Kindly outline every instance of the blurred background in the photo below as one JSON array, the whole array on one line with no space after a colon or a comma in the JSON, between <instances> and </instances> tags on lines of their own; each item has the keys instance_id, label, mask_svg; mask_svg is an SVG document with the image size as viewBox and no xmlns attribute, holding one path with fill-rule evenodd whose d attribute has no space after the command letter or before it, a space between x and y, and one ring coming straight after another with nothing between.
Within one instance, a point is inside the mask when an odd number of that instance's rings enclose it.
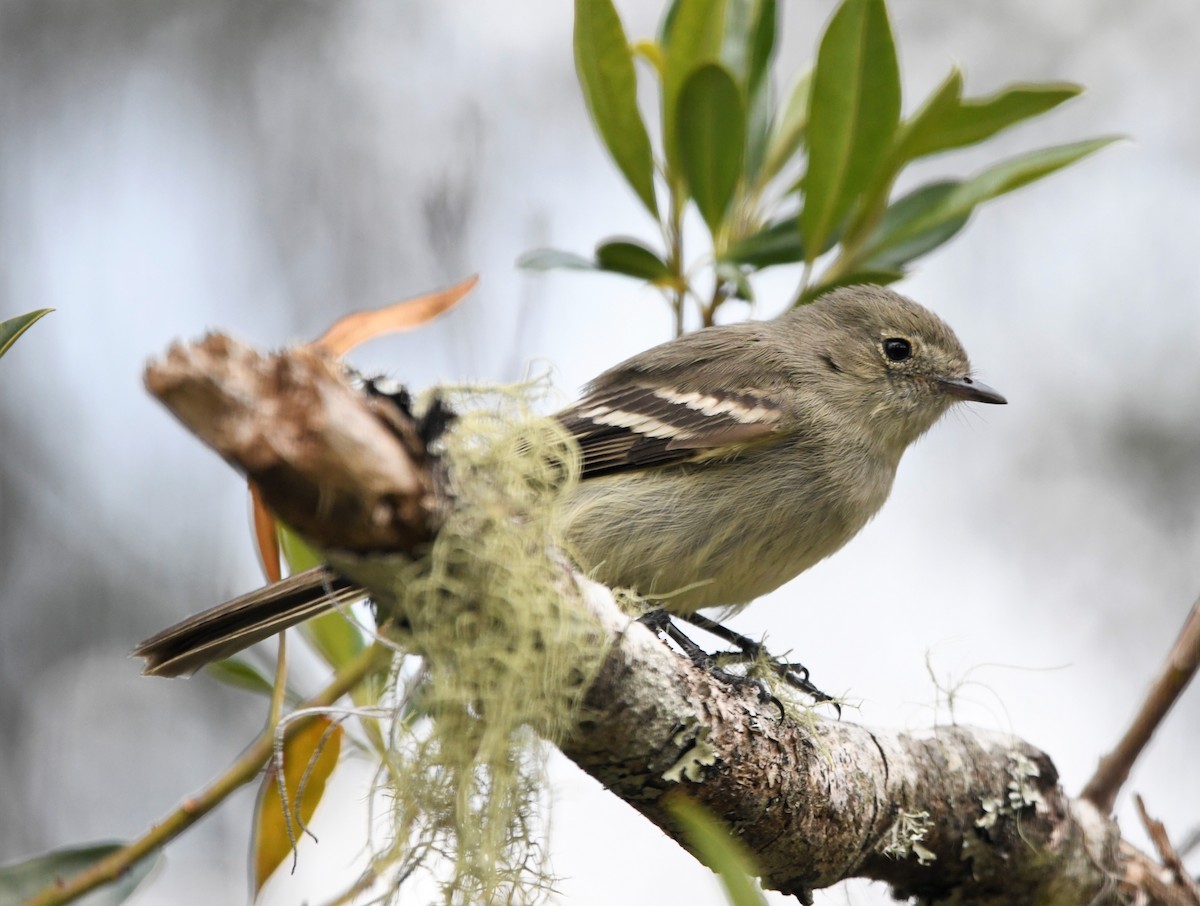
<instances>
[{"instance_id":1,"label":"blurred background","mask_svg":"<svg viewBox=\"0 0 1200 906\"><path fill-rule=\"evenodd\" d=\"M264 347L313 338L345 311L385 304L480 272L483 284L460 308L418 334L378 340L354 353L354 362L421 387L439 380L517 380L530 365L551 369L565 401L598 370L670 334L669 312L655 293L612 275L520 273L516 256L541 244L584 252L611 232L655 239L654 229L593 136L573 73L571 4L559 0L274 0L0 0L0 320L37 307L56 307L0 363L0 863L61 844L135 836L223 768L262 725L264 701L207 680L146 680L126 654L135 642L190 612L261 584L247 529L245 485L142 391L140 370L172 341L219 328ZM738 617L736 627L804 659L821 687L862 701L849 720L912 729L957 720L1017 733L1052 754L1067 790L1076 793L1124 728L1200 587L1200 117L1200 21L1190 0L1131 5L1114 0L892 1L909 110L958 62L976 96L1015 80L1078 80L1089 92L1052 115L974 152L927 162L915 175L962 174L1020 150L1118 131L1133 139L980 211L970 226L899 286L954 325L982 377L1009 396L1008 408L977 407L948 419L908 454L886 509L847 549ZM713 876L562 758L555 756L552 843L560 903L724 902ZM135 903L206 904L244 901L252 791L244 791L170 847L162 870ZM1118 807L1125 834L1146 843L1128 796L1136 790L1178 841L1200 824L1200 694L1193 688L1142 758ZM271 879L267 903L320 902L350 880L362 848L363 765L336 774L293 874ZM784 4L783 72L807 64L832 0ZM797 274L759 280L758 317L778 312ZM817 895L826 904L883 902L884 889L856 883ZM652 34L659 5L620 3L631 35Z\"/></svg>"}]
</instances>

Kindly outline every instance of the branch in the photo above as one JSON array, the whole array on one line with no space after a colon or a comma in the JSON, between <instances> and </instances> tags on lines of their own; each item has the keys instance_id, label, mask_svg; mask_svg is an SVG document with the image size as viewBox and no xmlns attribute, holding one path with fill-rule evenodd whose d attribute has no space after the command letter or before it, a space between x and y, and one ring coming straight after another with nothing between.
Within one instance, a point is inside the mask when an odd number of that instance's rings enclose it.
<instances>
[{"instance_id":1,"label":"branch","mask_svg":"<svg viewBox=\"0 0 1200 906\"><path fill-rule=\"evenodd\" d=\"M193 344L172 346L165 358L146 367L145 386L189 429L256 485L271 510L290 526L303 527L306 538L320 546L332 545L353 551L411 550L433 536L436 501L434 483L425 465L424 444L412 419L405 421L387 400L366 398L350 386L339 363L315 347L299 347L277 354L262 354L218 333Z\"/></svg>"},{"instance_id":2,"label":"branch","mask_svg":"<svg viewBox=\"0 0 1200 906\"><path fill-rule=\"evenodd\" d=\"M639 624L624 624L601 590L593 590L586 599L614 634L613 652L590 693L577 733L562 746L565 754L679 842L668 804L673 795L687 795L718 815L757 859L763 885L811 902L810 892L853 876L889 882L896 896L975 903L1048 902L1052 891L1058 902L1116 902L1111 879L1122 874L1117 827L1088 804L1065 796L1050 757L1015 737L964 727L946 727L918 733L873 729L825 719L781 720L774 705L761 703L752 691L731 692L705 671L674 655Z\"/></svg>"},{"instance_id":3,"label":"branch","mask_svg":"<svg viewBox=\"0 0 1200 906\"><path fill-rule=\"evenodd\" d=\"M1172 903L1177 890L1162 867L1121 840L1116 824L1090 800L1067 797L1049 756L1015 737L959 726L912 733L873 729L810 716L804 721L783 717L748 690L731 690L660 643L651 632L622 613L607 590L576 576L566 591L597 616L613 641L604 666L588 694L576 730L561 747L577 764L677 840L682 839L667 806L672 796L692 797L726 822L756 856L764 885L809 901L811 891L853 876L886 881L898 896L977 903ZM194 348L171 350L169 392L163 392L153 365L146 383L170 406L180 399L201 400L173 411L261 488L269 506L282 513L292 493L308 504L291 507L284 518L303 534L342 549L332 557L335 569L384 598L392 593L387 557L371 553L405 547L397 541L436 532L436 482L400 441L412 427L345 385L338 369L303 349L263 357L222 337L210 337Z\"/></svg>"},{"instance_id":4,"label":"branch","mask_svg":"<svg viewBox=\"0 0 1200 906\"><path fill-rule=\"evenodd\" d=\"M1173 647L1131 725L1112 752L1102 758L1095 773L1083 790L1081 797L1090 801L1101 811L1107 813L1111 811L1119 791L1128 777L1130 770L1160 724L1200 667L1200 599L1196 599Z\"/></svg>"}]
</instances>

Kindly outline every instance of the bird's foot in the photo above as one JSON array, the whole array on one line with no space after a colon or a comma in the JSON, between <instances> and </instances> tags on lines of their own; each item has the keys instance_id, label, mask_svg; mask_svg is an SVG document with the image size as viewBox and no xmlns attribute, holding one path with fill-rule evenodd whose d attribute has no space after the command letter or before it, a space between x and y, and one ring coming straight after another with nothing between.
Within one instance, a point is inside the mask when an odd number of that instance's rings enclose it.
<instances>
[{"instance_id":1,"label":"bird's foot","mask_svg":"<svg viewBox=\"0 0 1200 906\"><path fill-rule=\"evenodd\" d=\"M762 679L749 673L735 673L724 669L726 664L751 665L764 665L790 686L811 697L816 704L831 703L841 716L840 704L813 684L809 678L809 672L803 664L783 661L771 655L762 644L736 632L715 621L697 614L684 615L680 617L737 647L738 651L714 655L705 651L676 625L667 611L658 608L645 614L639 620L656 632L666 636L677 645L693 663L707 670L717 679L735 688L754 686L761 701L783 707Z\"/></svg>"}]
</instances>

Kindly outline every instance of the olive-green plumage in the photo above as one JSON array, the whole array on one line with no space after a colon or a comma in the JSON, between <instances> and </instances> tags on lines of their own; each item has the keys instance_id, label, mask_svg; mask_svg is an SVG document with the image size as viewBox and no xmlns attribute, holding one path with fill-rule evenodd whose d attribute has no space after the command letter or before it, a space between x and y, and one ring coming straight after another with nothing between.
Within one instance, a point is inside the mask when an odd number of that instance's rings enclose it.
<instances>
[{"instance_id":1,"label":"olive-green plumage","mask_svg":"<svg viewBox=\"0 0 1200 906\"><path fill-rule=\"evenodd\" d=\"M569 503L569 534L579 558L606 584L633 587L645 597L662 596L665 608L682 614L711 606L739 607L774 589L846 544L876 513L889 494L902 453L957 400L1004 402L993 390L971 381L969 359L951 329L931 312L887 289L862 286L842 289L769 322L749 322L703 330L648 350L604 373L588 387L586 397L560 417L582 441L585 480Z\"/></svg>"}]
</instances>

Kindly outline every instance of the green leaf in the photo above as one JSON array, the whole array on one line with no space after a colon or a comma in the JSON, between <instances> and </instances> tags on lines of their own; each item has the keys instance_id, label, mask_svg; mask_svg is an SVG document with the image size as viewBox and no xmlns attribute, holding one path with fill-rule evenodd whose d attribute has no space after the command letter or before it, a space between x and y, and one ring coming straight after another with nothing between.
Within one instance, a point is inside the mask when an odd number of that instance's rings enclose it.
<instances>
[{"instance_id":1,"label":"green leaf","mask_svg":"<svg viewBox=\"0 0 1200 906\"><path fill-rule=\"evenodd\" d=\"M523 254L517 259L517 266L523 269L543 271L556 269L595 270L594 262L573 252L544 248L530 251Z\"/></svg>"},{"instance_id":2,"label":"green leaf","mask_svg":"<svg viewBox=\"0 0 1200 906\"><path fill-rule=\"evenodd\" d=\"M278 522L277 531L280 549L285 560L293 573L300 572L321 565L324 561L314 548L305 541L298 533Z\"/></svg>"},{"instance_id":3,"label":"green leaf","mask_svg":"<svg viewBox=\"0 0 1200 906\"><path fill-rule=\"evenodd\" d=\"M897 173L915 158L981 142L1007 127L1050 109L1081 92L1079 86L1062 83L1035 85L1015 85L987 98L963 101L961 97L962 74L954 68L946 79L912 118L900 127L886 166L881 169L864 195L863 205L847 232L856 236L875 219L886 203L888 193Z\"/></svg>"},{"instance_id":4,"label":"green leaf","mask_svg":"<svg viewBox=\"0 0 1200 906\"><path fill-rule=\"evenodd\" d=\"M774 48L776 34L777 12L775 0L726 0L724 25L719 56L716 61L721 62L748 95L757 91L765 82Z\"/></svg>"},{"instance_id":5,"label":"green leaf","mask_svg":"<svg viewBox=\"0 0 1200 906\"><path fill-rule=\"evenodd\" d=\"M682 0L672 0L665 10L659 26L658 35L658 43L664 47L669 43L673 29L674 23L677 16Z\"/></svg>"},{"instance_id":6,"label":"green leaf","mask_svg":"<svg viewBox=\"0 0 1200 906\"><path fill-rule=\"evenodd\" d=\"M653 177L653 158L649 139L637 105L637 87L632 55L620 18L611 0L575 0L574 50L577 73L590 114L605 144L621 172L652 215L658 214Z\"/></svg>"},{"instance_id":7,"label":"green leaf","mask_svg":"<svg viewBox=\"0 0 1200 906\"><path fill-rule=\"evenodd\" d=\"M100 860L123 848L127 844L110 842L54 850L44 854L0 867L0 906L18 906L46 887L84 871ZM138 862L114 881L75 901L80 906L115 906L126 901L162 860L161 850L157 850Z\"/></svg>"},{"instance_id":8,"label":"green leaf","mask_svg":"<svg viewBox=\"0 0 1200 906\"><path fill-rule=\"evenodd\" d=\"M607 240L596 247L596 267L602 270L644 279L652 282L672 280L672 276L667 264L651 249L638 241L630 239Z\"/></svg>"},{"instance_id":9,"label":"green leaf","mask_svg":"<svg viewBox=\"0 0 1200 906\"><path fill-rule=\"evenodd\" d=\"M1014 84L989 97L961 100L962 74L956 67L916 114L902 128L897 142L896 157L901 164L917 158L978 143L1013 125L1046 112L1079 94L1082 86L1068 83Z\"/></svg>"},{"instance_id":10,"label":"green leaf","mask_svg":"<svg viewBox=\"0 0 1200 906\"><path fill-rule=\"evenodd\" d=\"M936 194L919 207L905 222L895 224L888 236L888 247L895 247L916 242L923 236L970 214L977 205L1019 188L1071 164L1116 141L1117 137L1103 137L1030 152L992 166L953 187L952 191ZM882 243L873 243L872 255L883 250Z\"/></svg>"},{"instance_id":11,"label":"green leaf","mask_svg":"<svg viewBox=\"0 0 1200 906\"><path fill-rule=\"evenodd\" d=\"M899 121L901 99L899 73L892 33L884 0L844 0L832 19L821 42L813 82L808 134L809 162L804 184L805 204L801 216L801 229L806 239L810 262L827 236L842 221L862 190L870 183L885 160Z\"/></svg>"},{"instance_id":12,"label":"green leaf","mask_svg":"<svg viewBox=\"0 0 1200 906\"><path fill-rule=\"evenodd\" d=\"M341 612L335 610L310 619L299 626L300 633L330 666L337 669L350 662L362 651L366 644L363 633L355 623Z\"/></svg>"},{"instance_id":13,"label":"green leaf","mask_svg":"<svg viewBox=\"0 0 1200 906\"><path fill-rule=\"evenodd\" d=\"M716 64L707 64L694 71L682 88L676 118L678 132L677 140L682 168L691 194L711 232L715 235L718 231L740 176L745 136L745 111L739 89L728 71Z\"/></svg>"},{"instance_id":14,"label":"green leaf","mask_svg":"<svg viewBox=\"0 0 1200 906\"><path fill-rule=\"evenodd\" d=\"M777 118L767 147L763 164L758 176L758 185L764 185L776 176L797 153L806 134L812 75L811 70L802 75L791 88L781 116Z\"/></svg>"},{"instance_id":15,"label":"green leaf","mask_svg":"<svg viewBox=\"0 0 1200 906\"><path fill-rule=\"evenodd\" d=\"M46 308L37 310L0 322L0 356L3 356L22 334L38 320L56 309Z\"/></svg>"},{"instance_id":16,"label":"green leaf","mask_svg":"<svg viewBox=\"0 0 1200 906\"><path fill-rule=\"evenodd\" d=\"M664 149L669 177L681 177L675 118L678 109L680 92L692 73L704 64L719 61L722 48L727 0L678 0L669 14L671 23L664 36L664 45L666 65L662 85L662 105Z\"/></svg>"},{"instance_id":17,"label":"green leaf","mask_svg":"<svg viewBox=\"0 0 1200 906\"><path fill-rule=\"evenodd\" d=\"M328 779L337 764L344 729L328 717L319 715L285 742L283 752L284 784L287 795L287 812L283 807L276 764L264 775L256 810L254 835L252 841L254 890L257 894L271 874L293 850L294 842L311 819L322 796Z\"/></svg>"},{"instance_id":18,"label":"green leaf","mask_svg":"<svg viewBox=\"0 0 1200 906\"><path fill-rule=\"evenodd\" d=\"M304 622L299 628L300 633L326 662L336 670L356 657L366 645L361 629L339 611L335 610ZM320 555L296 533L282 526L279 531L280 548L293 574L324 562Z\"/></svg>"},{"instance_id":19,"label":"green leaf","mask_svg":"<svg viewBox=\"0 0 1200 906\"><path fill-rule=\"evenodd\" d=\"M722 257L726 260L758 268L764 268L775 265L797 263L804 260L804 248L795 216L778 221L743 239L728 250Z\"/></svg>"},{"instance_id":20,"label":"green leaf","mask_svg":"<svg viewBox=\"0 0 1200 906\"><path fill-rule=\"evenodd\" d=\"M227 659L210 663L203 668L206 673L219 681L235 687L262 694L269 697L273 694L273 683L259 671L241 658L233 657Z\"/></svg>"},{"instance_id":21,"label":"green leaf","mask_svg":"<svg viewBox=\"0 0 1200 906\"><path fill-rule=\"evenodd\" d=\"M703 863L718 874L727 894L730 906L766 906L766 900L756 880L757 874L751 854L735 837L703 807L682 795L672 795L667 802L668 809L674 819L678 822L689 847Z\"/></svg>"},{"instance_id":22,"label":"green leaf","mask_svg":"<svg viewBox=\"0 0 1200 906\"><path fill-rule=\"evenodd\" d=\"M754 184L764 160L771 133L773 93L769 72L774 53L778 16L777 3L773 0L741 0L751 8L753 16L752 28L746 38L746 57L745 72L742 79L746 101L746 134L743 172L748 184Z\"/></svg>"},{"instance_id":23,"label":"green leaf","mask_svg":"<svg viewBox=\"0 0 1200 906\"><path fill-rule=\"evenodd\" d=\"M928 211L940 208L961 186L961 181L949 180L924 186L903 197L888 207L876 231L860 255L864 267L875 269L896 269L945 243L964 227L970 216L970 211L948 219L936 221L922 232L913 234L909 229L910 223L924 219Z\"/></svg>"},{"instance_id":24,"label":"green leaf","mask_svg":"<svg viewBox=\"0 0 1200 906\"><path fill-rule=\"evenodd\" d=\"M713 62L720 62L735 78L741 86L747 85L750 60L750 35L757 12L758 0L725 0L725 19L721 36L722 40L719 55Z\"/></svg>"},{"instance_id":25,"label":"green leaf","mask_svg":"<svg viewBox=\"0 0 1200 906\"><path fill-rule=\"evenodd\" d=\"M750 35L746 79L747 94L752 97L766 86L770 65L774 54L778 25L778 12L776 0L759 0L755 3L756 13L753 30Z\"/></svg>"}]
</instances>

